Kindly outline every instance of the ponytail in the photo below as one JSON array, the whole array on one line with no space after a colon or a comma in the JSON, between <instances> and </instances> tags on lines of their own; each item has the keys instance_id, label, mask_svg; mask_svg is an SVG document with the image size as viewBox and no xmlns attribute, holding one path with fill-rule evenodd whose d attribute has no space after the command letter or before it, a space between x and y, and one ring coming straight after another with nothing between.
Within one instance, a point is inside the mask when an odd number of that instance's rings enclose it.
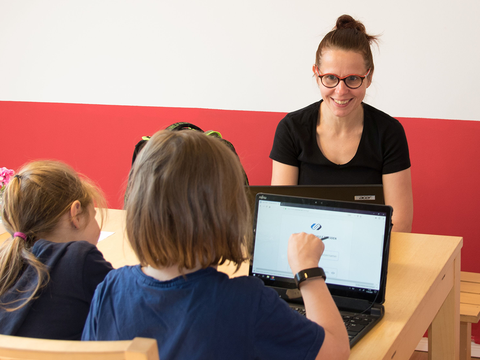
<instances>
[{"instance_id":1,"label":"ponytail","mask_svg":"<svg viewBox=\"0 0 480 360\"><path fill-rule=\"evenodd\" d=\"M29 289L21 289L26 293L25 297L6 303L0 301L0 306L10 313L23 307L30 301L34 299L40 288L47 284L49 277L48 268L32 254L28 245L28 238L25 239L21 237L19 232L15 232L14 236L3 243L0 248L0 298L13 286L26 266L30 266L35 272L38 281Z\"/></svg>"},{"instance_id":2,"label":"ponytail","mask_svg":"<svg viewBox=\"0 0 480 360\"><path fill-rule=\"evenodd\" d=\"M84 210L92 203L101 208L106 209L104 197L98 188L93 185L85 178L81 178L72 168L65 164L57 161L36 161L25 165L4 189L2 217L6 230L13 236L0 246L0 306L7 311L14 311L20 309L36 297L40 289L48 283L49 279L48 269L31 251L36 241L46 237L54 231L62 216L69 211L72 204L78 200ZM3 302L7 299L4 296L13 286L27 268L34 273L37 280L30 288L17 290L26 295L17 300ZM101 210L102 223L104 214Z\"/></svg>"}]
</instances>

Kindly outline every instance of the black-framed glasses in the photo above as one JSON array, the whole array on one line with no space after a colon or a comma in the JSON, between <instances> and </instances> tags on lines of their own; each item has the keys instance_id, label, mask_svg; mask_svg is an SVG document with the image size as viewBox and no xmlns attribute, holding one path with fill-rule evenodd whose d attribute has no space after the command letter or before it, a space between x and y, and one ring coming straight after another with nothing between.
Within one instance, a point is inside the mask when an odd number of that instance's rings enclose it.
<instances>
[{"instance_id":1,"label":"black-framed glasses","mask_svg":"<svg viewBox=\"0 0 480 360\"><path fill-rule=\"evenodd\" d=\"M317 75L320 79L323 85L328 88L333 88L338 85L340 81L344 81L346 86L351 89L357 89L362 85L364 80L370 72L370 68L364 76L359 75L355 74L351 74L344 77L338 77L337 75L329 73L324 74L320 74L317 67Z\"/></svg>"}]
</instances>

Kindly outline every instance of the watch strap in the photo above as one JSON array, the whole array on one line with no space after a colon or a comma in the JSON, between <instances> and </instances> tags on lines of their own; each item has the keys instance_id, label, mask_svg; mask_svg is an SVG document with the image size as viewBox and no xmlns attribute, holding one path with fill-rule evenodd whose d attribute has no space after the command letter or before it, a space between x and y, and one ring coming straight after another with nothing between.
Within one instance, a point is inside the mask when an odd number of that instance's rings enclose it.
<instances>
[{"instance_id":1,"label":"watch strap","mask_svg":"<svg viewBox=\"0 0 480 360\"><path fill-rule=\"evenodd\" d=\"M316 268L311 268L302 270L295 275L294 277L296 284L297 288L299 288L300 284L308 279L314 278L317 277L321 277L325 280L326 280L326 276L324 271L323 268L319 267L314 267Z\"/></svg>"}]
</instances>

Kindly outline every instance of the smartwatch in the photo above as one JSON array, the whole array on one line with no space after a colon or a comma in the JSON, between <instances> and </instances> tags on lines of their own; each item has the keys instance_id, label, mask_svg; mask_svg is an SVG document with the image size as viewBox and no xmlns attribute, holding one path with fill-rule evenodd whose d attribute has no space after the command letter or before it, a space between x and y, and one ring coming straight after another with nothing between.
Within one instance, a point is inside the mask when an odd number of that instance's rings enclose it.
<instances>
[{"instance_id":1,"label":"smartwatch","mask_svg":"<svg viewBox=\"0 0 480 360\"><path fill-rule=\"evenodd\" d=\"M323 268L319 267L314 267L316 268L311 268L303 270L297 273L294 278L296 283L297 288L299 288L300 284L304 281L308 279L317 277L321 277L325 280L326 280L326 276L324 271Z\"/></svg>"}]
</instances>

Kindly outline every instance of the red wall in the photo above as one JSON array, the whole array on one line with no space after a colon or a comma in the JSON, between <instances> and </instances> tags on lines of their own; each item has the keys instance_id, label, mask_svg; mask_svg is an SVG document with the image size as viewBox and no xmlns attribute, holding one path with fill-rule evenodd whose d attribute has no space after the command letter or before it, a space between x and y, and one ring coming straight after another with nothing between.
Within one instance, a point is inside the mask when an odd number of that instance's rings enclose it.
<instances>
[{"instance_id":1,"label":"red wall","mask_svg":"<svg viewBox=\"0 0 480 360\"><path fill-rule=\"evenodd\" d=\"M268 157L276 125L284 114L279 113L173 108L10 102L0 102L0 124L2 144L0 148L0 166L16 169L26 162L34 159L47 158L59 159L66 162L98 183L105 192L111 208L121 208L125 181L129 170L134 146L143 135L150 135L174 122L189 121L206 130L213 129L221 132L223 136L234 144L252 185L270 184L271 162ZM414 200L414 232L421 233L463 236L462 270L480 272L480 265L475 254L480 253L479 232L477 226L477 208L480 203L480 189L477 185L480 174L478 163L480 156L480 121L443 120L399 118L405 128L410 146ZM480 335L480 329L473 331Z\"/></svg>"},{"instance_id":2,"label":"red wall","mask_svg":"<svg viewBox=\"0 0 480 360\"><path fill-rule=\"evenodd\" d=\"M158 130L178 121L190 121L206 130L213 129L221 132L223 136L234 144L252 184L269 184L270 180L271 165L268 156L275 126L283 114L252 112L173 108L63 104L0 101L1 130L2 146L0 152L0 167L4 166L16 169L28 161L41 158L58 159L66 162L98 183L105 192L111 208L121 208L125 181L130 167L134 147L143 135L151 135Z\"/></svg>"}]
</instances>

